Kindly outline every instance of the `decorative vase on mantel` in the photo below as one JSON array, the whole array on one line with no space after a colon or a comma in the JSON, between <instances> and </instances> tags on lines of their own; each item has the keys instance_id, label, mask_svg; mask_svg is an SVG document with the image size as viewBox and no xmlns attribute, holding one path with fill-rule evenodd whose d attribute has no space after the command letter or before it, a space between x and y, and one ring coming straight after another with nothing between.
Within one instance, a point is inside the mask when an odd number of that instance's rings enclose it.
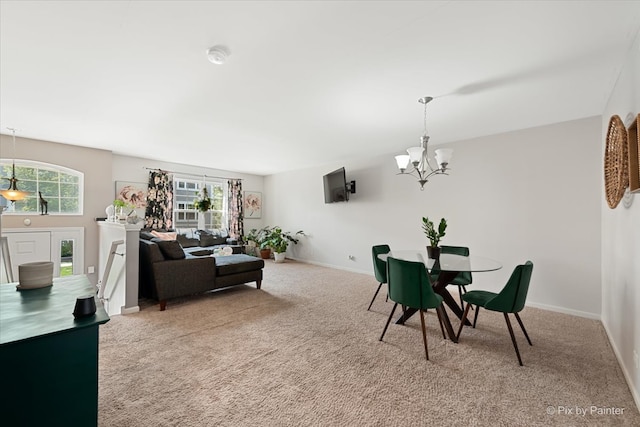
<instances>
[{"instance_id":1,"label":"decorative vase on mantel","mask_svg":"<svg viewBox=\"0 0 640 427\"><path fill-rule=\"evenodd\" d=\"M432 259L439 260L441 252L441 247L437 246L427 246L427 253L429 258Z\"/></svg>"}]
</instances>

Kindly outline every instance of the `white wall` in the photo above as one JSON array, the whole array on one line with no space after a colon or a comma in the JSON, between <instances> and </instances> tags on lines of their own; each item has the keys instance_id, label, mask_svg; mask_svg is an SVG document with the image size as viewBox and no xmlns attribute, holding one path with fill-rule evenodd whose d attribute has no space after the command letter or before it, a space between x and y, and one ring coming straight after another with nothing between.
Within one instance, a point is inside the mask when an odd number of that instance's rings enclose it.
<instances>
[{"instance_id":1,"label":"white wall","mask_svg":"<svg viewBox=\"0 0 640 427\"><path fill-rule=\"evenodd\" d=\"M349 160L324 167L273 175L265 178L266 205L266 222L293 231L302 229L310 235L290 250L290 256L303 260L372 274L371 245L385 243L396 249L424 247L428 242L421 229L421 216L428 216L436 220L446 217L450 226L441 244L469 246L472 253L500 260L505 267L500 271L474 274L474 288L500 290L516 265L530 259L535 265L527 303L598 319L601 309L600 266L600 218L601 117L591 118L449 144L454 150L451 176L434 176L421 192L416 180L406 176L397 176L393 153L377 159ZM348 180L357 180L357 192L348 203L324 204L322 175L344 165Z\"/></svg>"},{"instance_id":2,"label":"white wall","mask_svg":"<svg viewBox=\"0 0 640 427\"><path fill-rule=\"evenodd\" d=\"M637 404L640 408L640 368L635 366L633 352L640 356L640 194L635 194L630 209L624 208L622 201L614 211L608 207L603 193L601 198L602 220L602 298L603 303L602 320L629 384ZM640 112L640 36L638 36L630 53L629 57L612 93L602 117L603 132L601 137L602 155L604 155L605 135L610 117L615 114L619 115L628 126L627 116L630 112L634 116Z\"/></svg>"},{"instance_id":3,"label":"white wall","mask_svg":"<svg viewBox=\"0 0 640 427\"><path fill-rule=\"evenodd\" d=\"M242 179L243 191L263 191L263 177L258 175L245 174L223 170L205 168L181 164L164 162L141 158L113 154L112 173L115 193L115 181L148 182L149 172L148 168L156 169L158 168L180 174L193 174L197 177L202 175ZM245 229L245 233L252 228L258 228L262 227L263 219L246 219L244 225Z\"/></svg>"}]
</instances>

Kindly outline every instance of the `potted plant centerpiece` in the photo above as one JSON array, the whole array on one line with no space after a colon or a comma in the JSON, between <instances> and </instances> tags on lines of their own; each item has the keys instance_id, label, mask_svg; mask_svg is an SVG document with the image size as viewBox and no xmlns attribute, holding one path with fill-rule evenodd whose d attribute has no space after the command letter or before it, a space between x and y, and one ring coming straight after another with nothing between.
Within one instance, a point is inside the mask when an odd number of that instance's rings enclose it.
<instances>
[{"instance_id":1,"label":"potted plant centerpiece","mask_svg":"<svg viewBox=\"0 0 640 427\"><path fill-rule=\"evenodd\" d=\"M447 223L445 218L441 219L438 227L436 230L434 223L427 217L422 217L422 227L425 234L430 242L430 246L427 246L427 250L429 258L434 259L439 259L440 253L439 241L445 236L445 231L447 227Z\"/></svg>"},{"instance_id":2,"label":"potted plant centerpiece","mask_svg":"<svg viewBox=\"0 0 640 427\"><path fill-rule=\"evenodd\" d=\"M267 230L266 239L261 244L261 248L268 247L274 252L274 258L275 262L284 262L286 250L290 243L297 244L300 240L293 236L304 235L304 231L300 230L293 234L290 232L283 231L281 228L277 226Z\"/></svg>"}]
</instances>

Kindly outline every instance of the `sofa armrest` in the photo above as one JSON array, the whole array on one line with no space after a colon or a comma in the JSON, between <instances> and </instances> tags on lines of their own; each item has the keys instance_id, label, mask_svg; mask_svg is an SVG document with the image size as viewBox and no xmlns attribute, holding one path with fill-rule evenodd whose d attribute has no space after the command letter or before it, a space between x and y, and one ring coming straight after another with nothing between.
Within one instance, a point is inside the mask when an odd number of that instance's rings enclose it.
<instances>
[{"instance_id":1,"label":"sofa armrest","mask_svg":"<svg viewBox=\"0 0 640 427\"><path fill-rule=\"evenodd\" d=\"M153 263L153 272L158 300L162 301L171 298L204 292L211 289L214 286L216 274L216 263L214 257L203 257L201 258L187 258L179 260L170 260Z\"/></svg>"}]
</instances>

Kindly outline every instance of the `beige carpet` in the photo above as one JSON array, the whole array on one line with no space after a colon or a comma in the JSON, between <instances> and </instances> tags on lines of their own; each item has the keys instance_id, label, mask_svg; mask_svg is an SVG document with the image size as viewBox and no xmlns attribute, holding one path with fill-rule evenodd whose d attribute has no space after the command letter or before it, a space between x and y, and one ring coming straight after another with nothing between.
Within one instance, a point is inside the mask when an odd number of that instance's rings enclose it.
<instances>
[{"instance_id":1,"label":"beige carpet","mask_svg":"<svg viewBox=\"0 0 640 427\"><path fill-rule=\"evenodd\" d=\"M411 318L405 326L391 325L383 342L377 341L392 306L381 292L371 311L365 310L378 284L372 276L352 273L289 261L283 264L267 263L262 290L256 290L254 284L169 302L166 312L160 312L157 305L147 305L138 313L114 317L101 328L99 383L99 426L424 426L428 425L509 426L588 425L640 426L640 417L600 322L527 307L521 314L534 345L529 347L515 322L516 334L525 366L520 368L501 314L481 311L477 329L465 328L459 344L443 340L434 312L427 315L430 362L425 360L418 315Z\"/></svg>"}]
</instances>

